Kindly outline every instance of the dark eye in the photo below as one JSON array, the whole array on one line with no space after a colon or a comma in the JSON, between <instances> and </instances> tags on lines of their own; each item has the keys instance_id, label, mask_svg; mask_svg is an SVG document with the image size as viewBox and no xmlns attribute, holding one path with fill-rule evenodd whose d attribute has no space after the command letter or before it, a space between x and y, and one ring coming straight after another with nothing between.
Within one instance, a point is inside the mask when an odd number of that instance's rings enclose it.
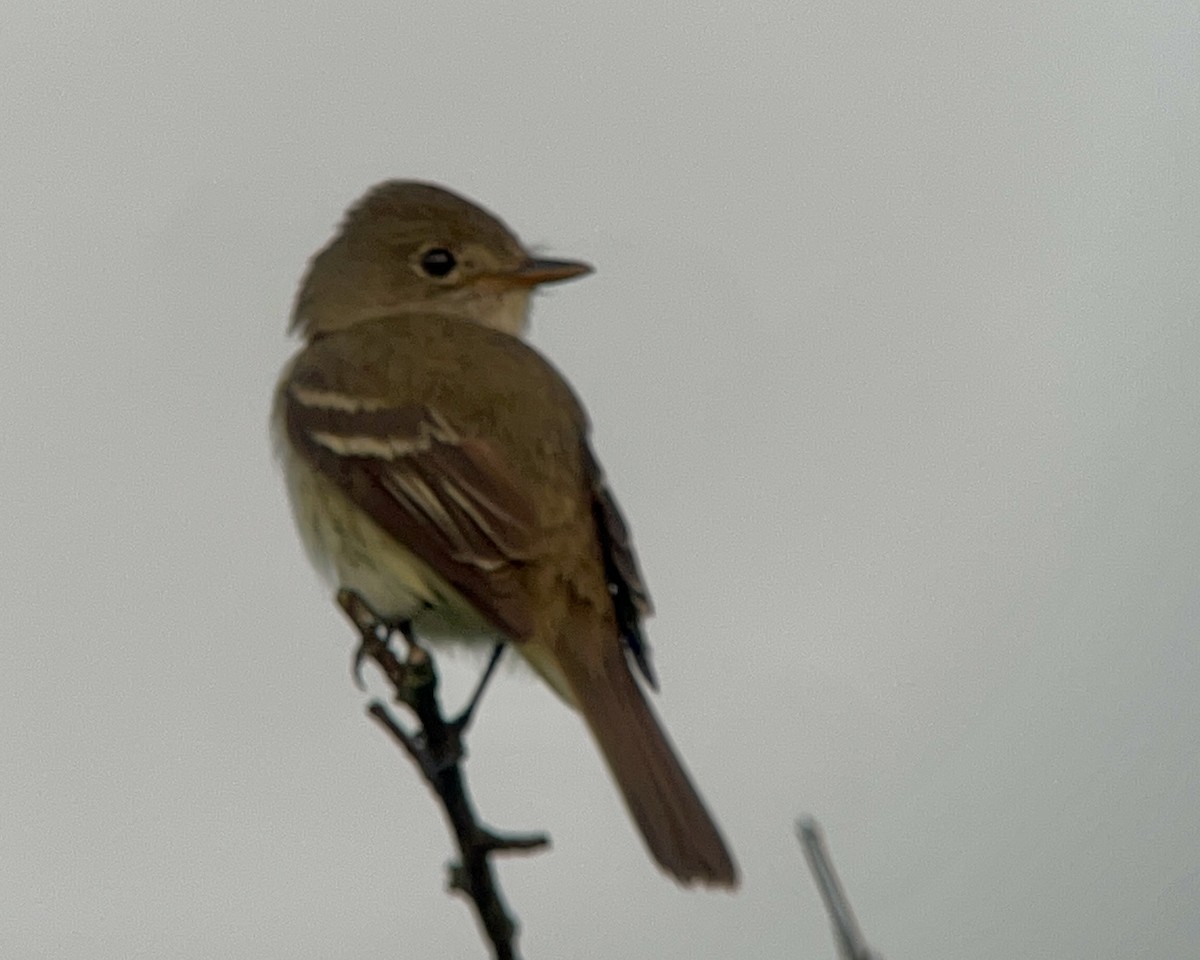
<instances>
[{"instance_id":1,"label":"dark eye","mask_svg":"<svg viewBox=\"0 0 1200 960\"><path fill-rule=\"evenodd\" d=\"M420 259L420 267L428 276L439 279L447 276L457 267L457 260L451 251L443 247L435 247L425 252Z\"/></svg>"}]
</instances>

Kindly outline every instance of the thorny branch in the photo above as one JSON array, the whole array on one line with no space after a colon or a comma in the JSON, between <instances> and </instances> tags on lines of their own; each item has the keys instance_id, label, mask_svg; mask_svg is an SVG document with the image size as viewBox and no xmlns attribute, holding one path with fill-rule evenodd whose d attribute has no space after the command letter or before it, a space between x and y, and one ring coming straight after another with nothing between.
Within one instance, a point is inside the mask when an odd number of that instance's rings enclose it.
<instances>
[{"instance_id":1,"label":"thorny branch","mask_svg":"<svg viewBox=\"0 0 1200 960\"><path fill-rule=\"evenodd\" d=\"M437 696L438 680L431 655L415 641L407 625L391 625L379 618L357 594L344 589L338 593L338 602L361 634L361 644L356 657L356 673L364 657L375 661L394 689L396 702L404 704L415 716L420 726L414 733L406 730L380 700L372 701L367 712L401 745L437 796L457 841L460 859L449 866L449 889L463 893L471 902L497 960L520 960L515 943L517 925L504 901L490 861L491 854L508 851L532 851L549 845L546 835L501 836L480 825L462 774L463 737L475 704L475 697L458 719L444 718ZM400 632L408 649L404 661L399 660L389 644L393 632ZM499 650L489 666L489 674L499 657Z\"/></svg>"}]
</instances>

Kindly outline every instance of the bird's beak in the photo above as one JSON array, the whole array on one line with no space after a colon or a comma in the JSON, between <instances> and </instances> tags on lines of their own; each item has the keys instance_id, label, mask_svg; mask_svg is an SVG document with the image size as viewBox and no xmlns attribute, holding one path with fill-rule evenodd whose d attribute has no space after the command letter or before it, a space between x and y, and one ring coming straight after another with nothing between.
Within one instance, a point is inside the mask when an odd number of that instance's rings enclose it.
<instances>
[{"instance_id":1,"label":"bird's beak","mask_svg":"<svg viewBox=\"0 0 1200 960\"><path fill-rule=\"evenodd\" d=\"M513 270L500 272L491 275L490 279L503 286L514 287L532 287L547 283L559 282L585 275L593 271L591 265L580 261L534 258L529 258Z\"/></svg>"}]
</instances>

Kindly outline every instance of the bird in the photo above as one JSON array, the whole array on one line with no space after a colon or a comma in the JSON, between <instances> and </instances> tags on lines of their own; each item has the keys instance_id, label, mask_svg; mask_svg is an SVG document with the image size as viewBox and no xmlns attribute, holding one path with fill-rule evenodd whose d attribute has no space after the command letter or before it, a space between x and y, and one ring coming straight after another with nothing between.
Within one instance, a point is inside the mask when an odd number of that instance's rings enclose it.
<instances>
[{"instance_id":1,"label":"bird","mask_svg":"<svg viewBox=\"0 0 1200 960\"><path fill-rule=\"evenodd\" d=\"M311 258L296 294L290 327L304 342L283 371L273 398L272 429L294 518L312 564L336 588L353 591L388 623L405 624L432 643L507 643L585 720L653 860L680 884L734 889L740 880L731 851L658 720L638 679L655 688L642 621L654 612L626 523L590 443L590 422L582 404L562 374L525 340L534 290L592 272L585 262L534 257L504 222L470 200L435 183L394 179L377 185L350 206L333 238Z\"/></svg>"}]
</instances>

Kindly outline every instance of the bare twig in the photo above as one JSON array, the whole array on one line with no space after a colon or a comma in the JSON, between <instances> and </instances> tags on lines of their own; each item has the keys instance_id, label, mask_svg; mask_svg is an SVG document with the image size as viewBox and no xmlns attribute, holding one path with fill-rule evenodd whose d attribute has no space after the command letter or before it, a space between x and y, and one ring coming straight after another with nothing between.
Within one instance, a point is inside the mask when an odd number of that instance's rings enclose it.
<instances>
[{"instance_id":1,"label":"bare twig","mask_svg":"<svg viewBox=\"0 0 1200 960\"><path fill-rule=\"evenodd\" d=\"M415 733L405 730L380 700L370 703L368 713L401 745L436 794L457 841L461 860L450 865L448 889L462 893L470 900L497 960L517 960L516 924L504 902L489 857L496 852L537 850L549 844L546 835L501 836L480 825L460 768L465 754L462 739L476 701L455 721L444 718L437 697L437 676L430 654L416 642L405 624L397 628L407 642L408 652L402 663L388 644L393 627L380 619L357 594L344 590L338 593L338 602L358 629L362 640L355 661L355 674L364 658L374 660L395 690L397 702L409 707L421 725ZM500 657L495 653L488 673Z\"/></svg>"},{"instance_id":2,"label":"bare twig","mask_svg":"<svg viewBox=\"0 0 1200 960\"><path fill-rule=\"evenodd\" d=\"M840 957L844 960L878 960L866 944L847 898L828 855L820 828L815 819L806 816L797 823L797 832L816 884L821 894L832 923Z\"/></svg>"}]
</instances>

